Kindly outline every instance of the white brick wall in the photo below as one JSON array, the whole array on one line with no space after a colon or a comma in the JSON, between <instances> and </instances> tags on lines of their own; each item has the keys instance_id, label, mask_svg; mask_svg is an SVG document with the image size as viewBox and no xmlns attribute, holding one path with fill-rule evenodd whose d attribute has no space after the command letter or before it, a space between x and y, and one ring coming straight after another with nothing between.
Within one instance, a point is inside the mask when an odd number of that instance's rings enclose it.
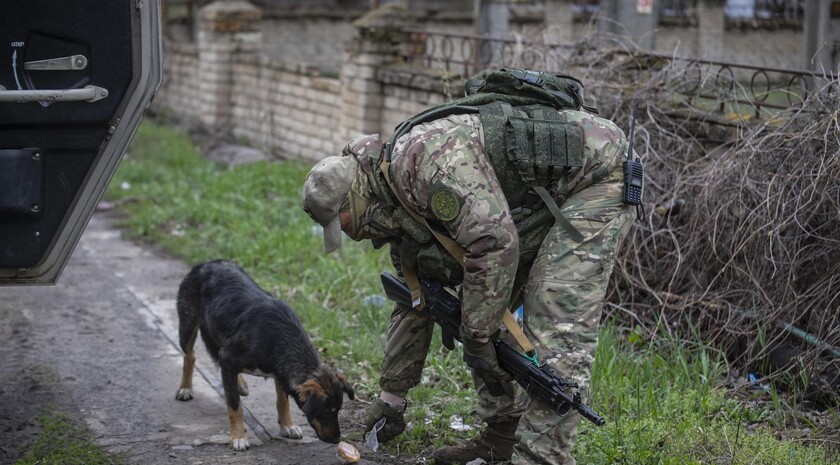
<instances>
[{"instance_id":1,"label":"white brick wall","mask_svg":"<svg viewBox=\"0 0 840 465\"><path fill-rule=\"evenodd\" d=\"M336 79L300 74L297 70L289 69L282 64L272 60L261 60L259 64L247 65L239 64L236 69L237 76L246 75L247 79L235 79L233 86L233 130L235 135L246 138L254 146L266 152L283 157L317 160L327 155L340 153L333 139L333 133L341 111L340 88Z\"/></svg>"},{"instance_id":2,"label":"white brick wall","mask_svg":"<svg viewBox=\"0 0 840 465\"><path fill-rule=\"evenodd\" d=\"M262 52L254 53L250 41L243 53L239 52L242 43L225 36L217 43L201 41L201 54L195 44L166 43L164 57L164 82L155 102L182 117L227 124L235 135L246 139L254 146L276 156L312 160L339 153L350 138L359 135L359 128L380 132L383 138L389 137L396 125L407 117L445 101L444 82L433 75L418 75L411 71L381 68L383 57L379 48L355 44L345 49L344 44L355 31L348 22L308 19L299 25L287 18L271 27L263 26ZM698 28L662 28L656 32L659 52L670 54L677 48L677 55L784 68L799 68L801 59L801 31L724 31L721 7L709 7L700 1ZM586 26L572 23L570 14L549 15L549 29L541 32L546 40L572 41ZM344 63L328 74L342 77L324 77L311 67L326 62ZM463 25L446 23L433 29L465 32ZM452 82L449 91L456 98L461 95L461 84Z\"/></svg>"}]
</instances>

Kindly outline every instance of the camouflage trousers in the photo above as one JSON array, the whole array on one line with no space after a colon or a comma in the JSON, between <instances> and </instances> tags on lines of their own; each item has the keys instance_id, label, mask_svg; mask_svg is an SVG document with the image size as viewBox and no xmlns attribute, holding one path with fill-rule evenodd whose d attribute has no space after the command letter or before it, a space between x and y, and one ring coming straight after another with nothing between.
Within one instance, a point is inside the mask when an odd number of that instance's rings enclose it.
<instances>
[{"instance_id":1,"label":"camouflage trousers","mask_svg":"<svg viewBox=\"0 0 840 465\"><path fill-rule=\"evenodd\" d=\"M584 400L588 399L589 378L597 346L601 311L608 281L613 268L615 251L626 235L634 217L633 209L622 203L623 175L619 164L607 177L570 197L562 206L563 215L585 236L581 243L572 240L560 225L554 225L545 238L530 270L523 296L524 313L523 330L537 350L540 362L548 363L560 377L578 382ZM517 434L519 441L515 446L511 464L575 465L576 461L570 454L576 439L581 416L573 411L561 417L541 401L529 398L514 382L515 397L492 397L479 377L473 376L480 398L478 414L487 423L521 417ZM433 324L426 314L403 307L395 307L386 343L380 386L383 390L403 396L419 382L432 335Z\"/></svg>"}]
</instances>

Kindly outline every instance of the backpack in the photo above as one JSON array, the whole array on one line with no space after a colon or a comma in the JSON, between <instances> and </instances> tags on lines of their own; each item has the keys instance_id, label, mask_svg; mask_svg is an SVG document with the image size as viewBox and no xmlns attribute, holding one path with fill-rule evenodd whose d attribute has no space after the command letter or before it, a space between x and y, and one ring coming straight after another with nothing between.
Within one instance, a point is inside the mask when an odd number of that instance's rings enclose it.
<instances>
[{"instance_id":1,"label":"backpack","mask_svg":"<svg viewBox=\"0 0 840 465\"><path fill-rule=\"evenodd\" d=\"M385 158L390 161L393 144L398 138L407 133L415 126L454 114L478 113L481 106L501 102L514 107L538 105L551 107L557 110L584 110L597 115L597 109L584 105L581 93L583 86L579 79L566 75L555 75L531 70L502 68L484 73L465 82L464 87L465 96L457 100L428 109L400 123L385 146Z\"/></svg>"},{"instance_id":2,"label":"backpack","mask_svg":"<svg viewBox=\"0 0 840 465\"><path fill-rule=\"evenodd\" d=\"M471 96L479 94L497 94L534 100L522 104L540 103L552 105L556 110L569 109L579 110L582 108L597 115L597 109L583 105L582 93L583 85L578 79L567 75L556 75L521 69L501 69L496 71L490 71L478 77L466 81L464 86L465 96ZM519 103L508 102L515 106Z\"/></svg>"},{"instance_id":3,"label":"backpack","mask_svg":"<svg viewBox=\"0 0 840 465\"><path fill-rule=\"evenodd\" d=\"M583 86L576 78L563 75L554 75L523 69L499 69L465 81L465 96L458 100L431 108L404 121L399 125L384 147L384 163L390 163L393 146L400 137L406 134L415 126L455 114L478 113L485 131L485 148L511 208L523 208L530 210L540 203L545 204L556 221L578 242L583 240L583 235L562 216L558 203L567 192L559 192L560 198L553 198L546 188L549 183L585 165L583 134L578 124L562 122L559 112L565 110L583 110L597 114L597 110L583 105L581 93ZM599 172L598 176L604 176L606 172Z\"/></svg>"}]
</instances>

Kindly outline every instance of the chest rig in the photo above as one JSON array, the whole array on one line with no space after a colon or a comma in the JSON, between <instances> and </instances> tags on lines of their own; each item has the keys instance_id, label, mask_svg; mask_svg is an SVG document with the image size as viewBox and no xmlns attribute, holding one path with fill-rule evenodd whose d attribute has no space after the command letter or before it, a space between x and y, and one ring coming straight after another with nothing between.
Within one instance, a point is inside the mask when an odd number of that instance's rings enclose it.
<instances>
[{"instance_id":1,"label":"chest rig","mask_svg":"<svg viewBox=\"0 0 840 465\"><path fill-rule=\"evenodd\" d=\"M387 203L404 232L399 247L404 267L411 267L422 277L429 277L449 286L459 285L463 278L462 251L453 251L446 233L404 207L390 185L387 172L393 147L397 140L418 125L451 115L464 114L479 114L484 132L485 150L510 207L520 240L520 263L514 289L518 289L527 277L528 268L548 231L555 222L563 226L573 239L581 241L583 237L562 215L559 208L568 193L551 187L562 177L571 175L585 165L583 134L578 124L563 121L560 111L569 109L598 112L582 104L579 81L569 77L549 75L522 70L508 70L502 69L465 83L465 97L453 102L434 107L406 120L399 125L381 153L368 153L378 167L374 180L379 198Z\"/></svg>"},{"instance_id":2,"label":"chest rig","mask_svg":"<svg viewBox=\"0 0 840 465\"><path fill-rule=\"evenodd\" d=\"M485 139L492 136L494 148L486 147L487 156L508 202L519 235L520 269L517 273L517 281L524 281L527 276L527 270L548 231L556 220L550 208L544 208L544 201L534 190L541 188L550 202L558 211L557 202L562 202L560 194L548 194L548 186L565 174L582 166L583 153L578 126L557 121L557 112L550 108L536 106L532 108L519 109L506 105L491 104L487 106L474 108L476 113L486 112L489 116L481 119L485 129ZM404 206L386 176L389 164L385 153L366 153L375 167L373 183L379 198L386 204L392 219L399 223L403 233L398 245L403 266L414 269L422 277L429 277L449 286L459 285L463 278L463 267L459 257L451 251L437 235L447 235L442 226L429 222ZM519 117L512 126L503 119L506 110ZM545 120L532 122L528 110ZM539 150L549 150L552 145L556 148L538 157ZM506 139L515 139L515 143L506 143Z\"/></svg>"}]
</instances>

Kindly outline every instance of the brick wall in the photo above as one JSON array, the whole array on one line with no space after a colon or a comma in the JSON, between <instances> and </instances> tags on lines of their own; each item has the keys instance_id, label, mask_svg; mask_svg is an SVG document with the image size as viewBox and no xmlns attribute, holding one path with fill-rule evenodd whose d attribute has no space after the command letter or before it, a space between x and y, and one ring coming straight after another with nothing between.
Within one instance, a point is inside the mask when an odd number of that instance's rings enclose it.
<instances>
[{"instance_id":1,"label":"brick wall","mask_svg":"<svg viewBox=\"0 0 840 465\"><path fill-rule=\"evenodd\" d=\"M198 75L198 48L196 44L172 42L167 41L164 45L163 61L164 69L164 78L160 89L155 98L154 105L162 106L181 117L197 119L200 111L201 94L193 79Z\"/></svg>"},{"instance_id":2,"label":"brick wall","mask_svg":"<svg viewBox=\"0 0 840 465\"><path fill-rule=\"evenodd\" d=\"M461 82L453 83L448 87L438 76L420 74L416 72L401 71L397 69L384 69L379 72L377 77L383 84L383 95L381 119L381 124L378 132L384 138L390 137L396 126L405 119L430 107L444 103L451 97L457 98L461 96Z\"/></svg>"},{"instance_id":3,"label":"brick wall","mask_svg":"<svg viewBox=\"0 0 840 465\"><path fill-rule=\"evenodd\" d=\"M337 79L321 77L303 69L297 69L266 55L238 61L234 67L233 105L231 110L233 134L253 146L276 156L317 160L329 154L335 154L340 147L335 132L341 113L340 87Z\"/></svg>"},{"instance_id":4,"label":"brick wall","mask_svg":"<svg viewBox=\"0 0 840 465\"><path fill-rule=\"evenodd\" d=\"M276 157L315 160L338 153L351 138L361 134L379 132L385 139L403 119L427 108L461 96L463 83L447 81L433 70L419 71L402 63L402 46L408 42L398 18L379 20L363 25L355 23L351 40L343 40L339 69L331 73L320 72L312 65L316 48L296 56L277 52L284 33L294 37L318 33L321 41L325 42L326 23L315 21L307 25L287 26L287 30L265 33L263 20L246 1L213 2L200 13L199 39L195 44L166 42L164 57L165 80L154 104L185 118L194 119L209 127L225 131ZM798 31L773 31L773 40L751 33L723 30L722 22L713 22L720 9L702 8L699 28L672 28L657 35L661 52L670 54L679 43L678 55L795 68L800 53ZM552 18L552 26L544 36L546 40L556 40L585 29L586 24L572 22L571 15L561 12ZM458 20L439 23L440 29L457 30ZM335 47L322 43L330 52L323 55L333 55ZM525 23L515 31L528 31ZM347 35L347 29L332 34Z\"/></svg>"}]
</instances>

